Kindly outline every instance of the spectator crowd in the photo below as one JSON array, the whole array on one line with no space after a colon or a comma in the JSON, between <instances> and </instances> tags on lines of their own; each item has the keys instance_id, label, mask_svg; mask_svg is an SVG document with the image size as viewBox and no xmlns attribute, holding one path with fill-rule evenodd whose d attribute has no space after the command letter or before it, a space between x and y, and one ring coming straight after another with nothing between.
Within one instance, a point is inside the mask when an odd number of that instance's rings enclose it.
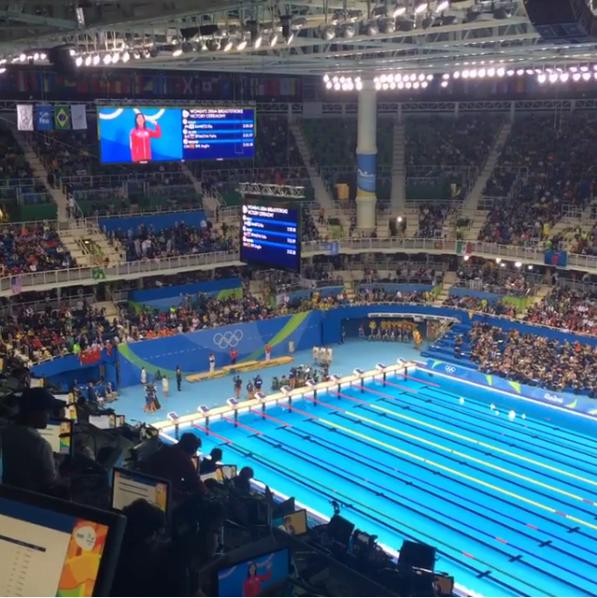
<instances>
[{"instance_id":1,"label":"spectator crowd","mask_svg":"<svg viewBox=\"0 0 597 598\"><path fill-rule=\"evenodd\" d=\"M75 262L61 241L55 228L45 223L38 224L6 225L0 228L0 276L2 276L67 268L75 266Z\"/></svg>"},{"instance_id":2,"label":"spectator crowd","mask_svg":"<svg viewBox=\"0 0 597 598\"><path fill-rule=\"evenodd\" d=\"M523 334L515 330L508 332L496 327L475 323L470 334L472 348L471 355L481 371L486 373L497 374L522 383L540 386L554 390L578 392L597 398L597 348L584 344L579 341L572 343L561 343L537 335Z\"/></svg>"}]
</instances>

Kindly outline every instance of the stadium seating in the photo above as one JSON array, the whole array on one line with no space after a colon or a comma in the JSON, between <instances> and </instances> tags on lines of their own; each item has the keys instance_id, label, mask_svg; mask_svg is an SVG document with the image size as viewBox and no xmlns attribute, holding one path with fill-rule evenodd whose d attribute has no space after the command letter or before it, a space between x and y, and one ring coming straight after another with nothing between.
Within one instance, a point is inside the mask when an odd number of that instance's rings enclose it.
<instances>
[{"instance_id":1,"label":"stadium seating","mask_svg":"<svg viewBox=\"0 0 597 598\"><path fill-rule=\"evenodd\" d=\"M0 275L5 276L30 272L37 272L72 267L76 265L70 254L62 243L58 234L53 224L41 223L37 224L27 223L22 225L8 225L0 226Z\"/></svg>"},{"instance_id":2,"label":"stadium seating","mask_svg":"<svg viewBox=\"0 0 597 598\"><path fill-rule=\"evenodd\" d=\"M597 121L590 114L574 113L556 121L552 115L534 115L522 117L516 120L509 139L502 150L496 172L485 190L486 194L503 196L492 209L478 239L508 244L534 244L549 239L551 229L561 216L563 206L568 205L585 208L594 192L596 171L592 165L587 166L584 158L597 141Z\"/></svg>"}]
</instances>

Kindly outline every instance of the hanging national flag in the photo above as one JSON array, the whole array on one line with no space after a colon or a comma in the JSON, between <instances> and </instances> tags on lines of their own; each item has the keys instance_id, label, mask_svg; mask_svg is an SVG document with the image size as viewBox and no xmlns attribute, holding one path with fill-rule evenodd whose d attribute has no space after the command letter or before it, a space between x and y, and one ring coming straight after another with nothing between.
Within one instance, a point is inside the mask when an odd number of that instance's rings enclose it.
<instances>
[{"instance_id":1,"label":"hanging national flag","mask_svg":"<svg viewBox=\"0 0 597 598\"><path fill-rule=\"evenodd\" d=\"M107 278L106 277L105 271L101 268L97 267L92 270L92 278L96 280L103 279Z\"/></svg>"},{"instance_id":2,"label":"hanging national flag","mask_svg":"<svg viewBox=\"0 0 597 598\"><path fill-rule=\"evenodd\" d=\"M35 130L40 131L49 131L53 129L54 122L53 119L53 106L49 105L36 105L34 112L34 124Z\"/></svg>"},{"instance_id":3,"label":"hanging national flag","mask_svg":"<svg viewBox=\"0 0 597 598\"><path fill-rule=\"evenodd\" d=\"M70 117L70 111L68 106L64 105L55 106L54 113L54 125L57 130L68 130L71 128Z\"/></svg>"},{"instance_id":4,"label":"hanging national flag","mask_svg":"<svg viewBox=\"0 0 597 598\"><path fill-rule=\"evenodd\" d=\"M34 131L33 120L33 104L21 104L17 106L17 124L18 130L23 131Z\"/></svg>"},{"instance_id":5,"label":"hanging national flag","mask_svg":"<svg viewBox=\"0 0 597 598\"><path fill-rule=\"evenodd\" d=\"M11 277L10 285L11 287L11 292L14 294L19 294L22 290L22 277L19 275Z\"/></svg>"},{"instance_id":6,"label":"hanging national flag","mask_svg":"<svg viewBox=\"0 0 597 598\"><path fill-rule=\"evenodd\" d=\"M81 365L86 365L84 366L92 365L98 363L101 359L101 350L99 346L93 346L81 352L79 356L80 361Z\"/></svg>"},{"instance_id":7,"label":"hanging national flag","mask_svg":"<svg viewBox=\"0 0 597 598\"><path fill-rule=\"evenodd\" d=\"M76 104L71 106L71 116L72 128L75 130L83 130L87 129L86 108L84 104Z\"/></svg>"}]
</instances>

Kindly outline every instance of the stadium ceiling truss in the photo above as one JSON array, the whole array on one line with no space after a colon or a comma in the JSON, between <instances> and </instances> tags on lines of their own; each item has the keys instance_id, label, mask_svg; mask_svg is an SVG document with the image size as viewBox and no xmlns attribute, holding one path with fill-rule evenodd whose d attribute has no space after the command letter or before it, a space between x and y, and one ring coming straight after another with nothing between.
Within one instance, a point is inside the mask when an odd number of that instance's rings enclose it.
<instances>
[{"instance_id":1,"label":"stadium ceiling truss","mask_svg":"<svg viewBox=\"0 0 597 598\"><path fill-rule=\"evenodd\" d=\"M325 73L348 73L364 75L368 72L399 69L433 72L448 72L468 64L514 64L521 67L540 67L588 62L597 55L597 44L587 38L576 43L543 40L528 18L523 0L451 0L448 10L439 11L441 0L324 0L163 0L99 0L85 2L73 0L0 0L0 58L15 62L18 56L26 56L58 46L68 50L74 56L117 54L119 58L110 68L134 67L171 70L321 75ZM124 52L128 55L126 65L119 59ZM423 11L416 12L422 4L428 5Z\"/></svg>"}]
</instances>

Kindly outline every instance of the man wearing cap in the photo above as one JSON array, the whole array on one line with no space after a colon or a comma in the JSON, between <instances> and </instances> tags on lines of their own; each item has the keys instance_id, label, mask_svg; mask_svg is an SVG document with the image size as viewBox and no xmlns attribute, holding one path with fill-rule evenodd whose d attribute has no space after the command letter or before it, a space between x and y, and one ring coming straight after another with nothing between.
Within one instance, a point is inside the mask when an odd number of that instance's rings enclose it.
<instances>
[{"instance_id":1,"label":"man wearing cap","mask_svg":"<svg viewBox=\"0 0 597 598\"><path fill-rule=\"evenodd\" d=\"M58 483L58 475L51 446L40 434L37 430L46 428L51 414L58 414L64 407L64 403L54 398L46 388L32 388L24 391L19 404L19 413L16 421L0 431L2 459L2 481L6 484L38 492L49 492Z\"/></svg>"}]
</instances>

